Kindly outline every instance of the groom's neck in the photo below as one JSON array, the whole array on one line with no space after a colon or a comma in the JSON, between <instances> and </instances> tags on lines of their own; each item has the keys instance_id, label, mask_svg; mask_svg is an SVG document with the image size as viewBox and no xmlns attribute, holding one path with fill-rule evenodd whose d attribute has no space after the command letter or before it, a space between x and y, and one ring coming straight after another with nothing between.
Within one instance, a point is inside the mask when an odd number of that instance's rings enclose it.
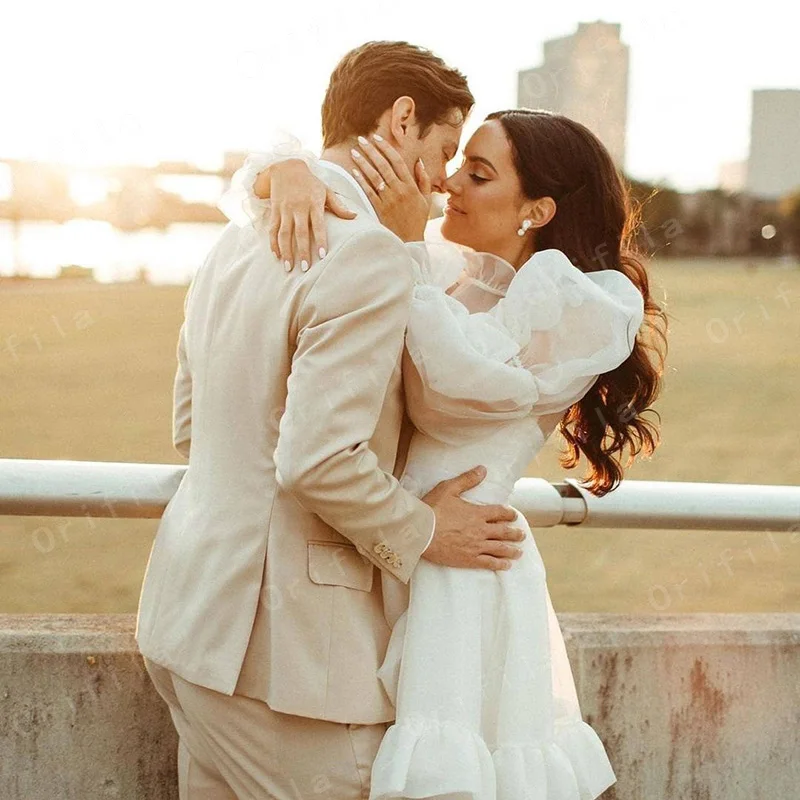
<instances>
[{"instance_id":1,"label":"groom's neck","mask_svg":"<svg viewBox=\"0 0 800 800\"><path fill-rule=\"evenodd\" d=\"M353 148L357 143L355 139L351 142L346 142L338 144L335 146L324 149L321 154L321 159L331 162L345 169L350 176L355 180L353 173L356 165L350 153Z\"/></svg>"},{"instance_id":2,"label":"groom's neck","mask_svg":"<svg viewBox=\"0 0 800 800\"><path fill-rule=\"evenodd\" d=\"M352 142L344 142L328 148L324 149L321 154L321 158L336 164L345 169L350 175L356 166L350 153L355 144L355 140Z\"/></svg>"}]
</instances>

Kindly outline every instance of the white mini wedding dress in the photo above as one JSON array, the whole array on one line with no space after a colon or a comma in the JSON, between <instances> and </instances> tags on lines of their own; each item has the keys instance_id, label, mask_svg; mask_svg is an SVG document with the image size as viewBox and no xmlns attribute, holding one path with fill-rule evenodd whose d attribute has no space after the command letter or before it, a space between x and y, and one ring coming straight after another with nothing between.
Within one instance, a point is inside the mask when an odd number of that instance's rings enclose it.
<instances>
[{"instance_id":1,"label":"white mini wedding dress","mask_svg":"<svg viewBox=\"0 0 800 800\"><path fill-rule=\"evenodd\" d=\"M396 708L396 718L385 733L372 768L370 800L394 798L437 798L441 800L593 800L617 780L598 734L582 718L564 639L547 590L545 567L528 524L519 512L515 525L526 532L522 555L508 571L445 567L421 558L407 586L381 570L386 619L393 631L379 677ZM629 357L644 314L642 294L625 275L612 269L583 273L559 250L538 251L517 271L502 259L443 241L436 221L429 224L425 243L407 244L417 269L403 362L408 414L416 427L401 484L420 498L438 483L481 464L488 468L485 480L462 497L476 503L507 504L513 489L569 407L583 397L600 374L612 370ZM256 170L286 154L252 162L242 185L251 187ZM250 213L263 213L265 202L249 197Z\"/></svg>"},{"instance_id":2,"label":"white mini wedding dress","mask_svg":"<svg viewBox=\"0 0 800 800\"><path fill-rule=\"evenodd\" d=\"M547 590L545 568L528 524L520 513L515 524L526 531L522 555L508 571L451 568L420 560L407 587L386 575L383 580L385 609L393 633L379 675L398 712L385 734L373 766L370 800L393 798L440 798L450 800L593 800L617 780L598 734L583 720L562 633ZM507 504L514 487L569 406L581 399L601 373L614 369L630 355L644 315L642 295L627 277L615 269L583 273L559 250L538 251L517 271L502 259L442 242L409 245L418 267L403 364L408 413L416 428L401 484L420 497L440 482L481 464L487 467L486 480L462 496L472 502ZM431 223L426 238L436 231L437 223Z\"/></svg>"}]
</instances>

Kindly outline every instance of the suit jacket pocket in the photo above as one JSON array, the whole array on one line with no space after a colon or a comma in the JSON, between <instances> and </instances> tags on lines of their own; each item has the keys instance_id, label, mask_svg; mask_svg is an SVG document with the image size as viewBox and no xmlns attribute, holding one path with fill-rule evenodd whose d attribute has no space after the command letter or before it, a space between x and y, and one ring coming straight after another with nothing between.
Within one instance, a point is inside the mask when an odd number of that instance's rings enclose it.
<instances>
[{"instance_id":1,"label":"suit jacket pocket","mask_svg":"<svg viewBox=\"0 0 800 800\"><path fill-rule=\"evenodd\" d=\"M311 580L318 584L342 586L370 593L372 588L374 564L358 552L354 545L328 541L308 541L308 573Z\"/></svg>"}]
</instances>

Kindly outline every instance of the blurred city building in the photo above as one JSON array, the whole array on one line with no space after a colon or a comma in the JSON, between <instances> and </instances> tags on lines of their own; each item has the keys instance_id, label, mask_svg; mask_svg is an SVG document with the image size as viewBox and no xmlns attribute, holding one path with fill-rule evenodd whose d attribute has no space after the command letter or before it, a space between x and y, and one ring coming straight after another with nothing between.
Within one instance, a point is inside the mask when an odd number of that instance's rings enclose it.
<instances>
[{"instance_id":1,"label":"blurred city building","mask_svg":"<svg viewBox=\"0 0 800 800\"><path fill-rule=\"evenodd\" d=\"M737 161L725 162L720 165L718 176L718 184L720 189L727 192L741 192L745 190L747 178L747 163L744 159Z\"/></svg>"},{"instance_id":2,"label":"blurred city building","mask_svg":"<svg viewBox=\"0 0 800 800\"><path fill-rule=\"evenodd\" d=\"M580 23L575 34L544 42L544 60L543 65L518 72L518 105L522 107L547 109L562 114L582 123L592 130L608 149L618 166L624 170L626 137L629 59L629 48L620 40L621 28L619 24L598 21L589 23Z\"/></svg>"},{"instance_id":3,"label":"blurred city building","mask_svg":"<svg viewBox=\"0 0 800 800\"><path fill-rule=\"evenodd\" d=\"M746 184L748 192L759 197L775 199L800 189L800 90L786 89L755 90L752 95L752 106L750 148Z\"/></svg>"},{"instance_id":4,"label":"blurred city building","mask_svg":"<svg viewBox=\"0 0 800 800\"><path fill-rule=\"evenodd\" d=\"M134 230L146 227L163 228L177 222L201 222L224 223L226 219L216 206L216 202L229 183L231 176L245 158L240 154L226 154L225 164L221 170L204 170L186 162L164 162L150 166L125 165L82 169L78 172L60 164L30 161L0 160L8 185L0 198L0 219L61 222L73 219L105 220L121 230Z\"/></svg>"}]
</instances>

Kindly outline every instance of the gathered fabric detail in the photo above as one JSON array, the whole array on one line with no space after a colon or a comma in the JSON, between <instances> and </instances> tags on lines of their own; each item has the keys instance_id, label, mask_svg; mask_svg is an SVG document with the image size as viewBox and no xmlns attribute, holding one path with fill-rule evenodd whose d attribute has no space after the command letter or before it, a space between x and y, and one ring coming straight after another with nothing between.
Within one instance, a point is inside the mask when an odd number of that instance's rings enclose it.
<instances>
[{"instance_id":1,"label":"gathered fabric detail","mask_svg":"<svg viewBox=\"0 0 800 800\"><path fill-rule=\"evenodd\" d=\"M369 800L388 800L392 798L446 798L450 800L593 800L616 780L599 737L589 724L578 718L556 726L553 738L547 741L503 744L491 750L481 736L460 723L432 718L407 718L401 723L390 726L384 737L373 765L373 790Z\"/></svg>"}]
</instances>

